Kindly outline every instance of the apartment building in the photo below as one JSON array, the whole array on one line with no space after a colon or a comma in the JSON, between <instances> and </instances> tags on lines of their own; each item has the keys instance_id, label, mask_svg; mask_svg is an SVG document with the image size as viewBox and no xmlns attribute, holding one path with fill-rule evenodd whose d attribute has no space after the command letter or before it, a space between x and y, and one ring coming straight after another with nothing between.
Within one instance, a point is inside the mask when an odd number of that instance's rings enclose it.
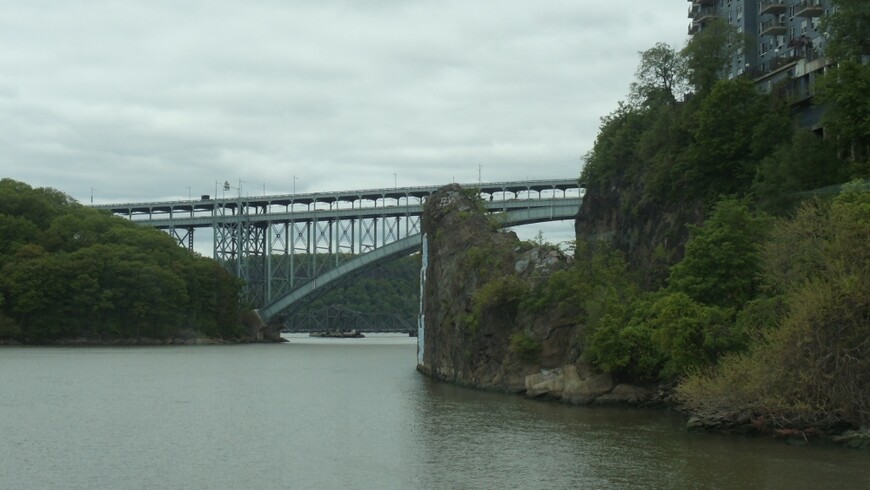
<instances>
[{"instance_id":1,"label":"apartment building","mask_svg":"<svg viewBox=\"0 0 870 490\"><path fill-rule=\"evenodd\" d=\"M784 94L793 104L808 107L800 115L806 125L813 126L818 119L818 112L809 108L813 82L825 67L824 51L825 38L821 30L821 20L832 8L830 0L690 0L688 15L691 20L688 32L692 35L702 31L712 18L717 17L725 20L750 39L749 47L736 53L726 76L730 78L741 76L752 77L761 90L768 92L776 90Z\"/></svg>"}]
</instances>

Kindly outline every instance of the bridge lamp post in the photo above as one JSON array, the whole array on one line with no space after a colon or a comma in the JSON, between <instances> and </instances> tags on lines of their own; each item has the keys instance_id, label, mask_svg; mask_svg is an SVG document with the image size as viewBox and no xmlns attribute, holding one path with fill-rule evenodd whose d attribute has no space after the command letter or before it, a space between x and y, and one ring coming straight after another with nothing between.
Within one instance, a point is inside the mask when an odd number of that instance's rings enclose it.
<instances>
[{"instance_id":1,"label":"bridge lamp post","mask_svg":"<svg viewBox=\"0 0 870 490\"><path fill-rule=\"evenodd\" d=\"M238 197L241 198L242 188L242 184L247 182L239 180L239 184L238 187L234 187L230 185L229 181L225 181L223 185L224 197L223 195L224 199L225 197L226 192L231 190L232 189L236 189L238 193Z\"/></svg>"}]
</instances>

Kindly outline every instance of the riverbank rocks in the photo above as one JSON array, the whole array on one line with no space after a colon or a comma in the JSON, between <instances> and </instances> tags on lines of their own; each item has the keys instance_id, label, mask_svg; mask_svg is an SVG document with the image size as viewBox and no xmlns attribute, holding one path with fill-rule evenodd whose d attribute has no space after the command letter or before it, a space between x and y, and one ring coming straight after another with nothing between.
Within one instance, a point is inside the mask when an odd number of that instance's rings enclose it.
<instances>
[{"instance_id":1,"label":"riverbank rocks","mask_svg":"<svg viewBox=\"0 0 870 490\"><path fill-rule=\"evenodd\" d=\"M525 382L526 390L526 396L533 398L546 398L553 399L576 405L607 405L622 404L639 405L647 402L653 397L653 392L647 388L626 384L615 384L611 374L593 372L589 366L583 366L581 370L575 365L567 365L560 368L550 370L546 370L526 376Z\"/></svg>"},{"instance_id":2,"label":"riverbank rocks","mask_svg":"<svg viewBox=\"0 0 870 490\"><path fill-rule=\"evenodd\" d=\"M859 430L849 430L839 435L833 436L832 439L835 442L851 448L857 449L870 450L870 427L864 427Z\"/></svg>"}]
</instances>

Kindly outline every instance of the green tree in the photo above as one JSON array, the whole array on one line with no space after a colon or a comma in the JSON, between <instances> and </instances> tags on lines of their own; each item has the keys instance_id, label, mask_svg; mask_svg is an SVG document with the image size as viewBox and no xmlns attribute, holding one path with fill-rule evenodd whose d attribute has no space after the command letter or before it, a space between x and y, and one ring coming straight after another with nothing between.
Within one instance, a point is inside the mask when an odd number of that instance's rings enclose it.
<instances>
[{"instance_id":1,"label":"green tree","mask_svg":"<svg viewBox=\"0 0 870 490\"><path fill-rule=\"evenodd\" d=\"M780 214L793 210L800 201L806 198L808 191L843 182L848 176L848 169L837 156L836 145L817 136L808 130L797 131L791 140L779 145L773 153L762 160L752 186L752 192L761 209L769 213Z\"/></svg>"},{"instance_id":2,"label":"green tree","mask_svg":"<svg viewBox=\"0 0 870 490\"><path fill-rule=\"evenodd\" d=\"M686 91L684 60L680 54L666 43L658 42L654 47L640 53L641 61L635 73L635 80L630 86L629 100L635 105L642 107L648 107L663 104L673 105Z\"/></svg>"},{"instance_id":3,"label":"green tree","mask_svg":"<svg viewBox=\"0 0 870 490\"><path fill-rule=\"evenodd\" d=\"M777 117L768 97L758 92L751 81L743 79L719 81L707 97L702 100L695 116L693 134L696 142L691 149L696 165L688 170L688 179L701 190L700 195L709 199L720 194L747 193L755 175L759 157L754 151L757 147L753 142L765 136L757 129L769 117ZM765 151L772 151L775 142L770 142ZM788 128L788 121L780 121Z\"/></svg>"},{"instance_id":4,"label":"green tree","mask_svg":"<svg viewBox=\"0 0 870 490\"><path fill-rule=\"evenodd\" d=\"M833 9L829 15L825 16L822 27L828 38L825 50L826 56L836 63L846 61L859 62L862 55L870 54L870 4L864 0L832 0Z\"/></svg>"},{"instance_id":5,"label":"green tree","mask_svg":"<svg viewBox=\"0 0 870 490\"><path fill-rule=\"evenodd\" d=\"M678 292L664 295L652 304L649 325L653 333L652 338L664 355L665 361L659 375L666 379L674 379L694 369L714 364L720 355L726 352L745 349L746 339L742 332L736 331L733 327L734 309L715 306L708 306L697 302L684 293Z\"/></svg>"},{"instance_id":6,"label":"green tree","mask_svg":"<svg viewBox=\"0 0 870 490\"><path fill-rule=\"evenodd\" d=\"M781 296L780 316L748 353L728 355L715 370L698 372L685 379L678 388L678 395L687 409L704 417L732 417L742 412L754 413L779 426L804 428L808 425L827 427L836 424L867 425L870 420L870 268L870 193L860 187L847 186L846 190L831 202L818 200L802 204L794 219L783 219L777 223L764 250L764 278L767 289Z\"/></svg>"},{"instance_id":7,"label":"green tree","mask_svg":"<svg viewBox=\"0 0 870 490\"><path fill-rule=\"evenodd\" d=\"M766 235L770 219L752 213L745 202L732 199L726 199L717 203L711 215L701 227L691 227L689 240L686 245L684 258L672 268L669 280L671 290L685 293L694 300L703 304L737 308L756 296L760 281L760 246Z\"/></svg>"},{"instance_id":8,"label":"green tree","mask_svg":"<svg viewBox=\"0 0 870 490\"><path fill-rule=\"evenodd\" d=\"M870 105L867 94L870 93L870 63L864 64L846 59L830 69L816 85L817 102L826 105L823 121L826 131L832 140L836 142L845 158L854 162L864 162L851 171L855 177L867 177L870 173L867 163L870 158Z\"/></svg>"},{"instance_id":9,"label":"green tree","mask_svg":"<svg viewBox=\"0 0 870 490\"><path fill-rule=\"evenodd\" d=\"M870 66L866 59L870 54L870 3L863 0L833 0L833 8L830 15L824 17L822 26L827 38L825 53L832 63L815 86L817 103L827 106L823 119L826 133L836 142L847 159L864 163L853 170L852 177L867 177L870 173L867 163L870 158L870 106L867 102L867 95L870 91Z\"/></svg>"},{"instance_id":10,"label":"green tree","mask_svg":"<svg viewBox=\"0 0 870 490\"><path fill-rule=\"evenodd\" d=\"M661 370L667 360L658 343L653 340L654 328L650 322L652 306L658 296L651 293L631 298L628 302L610 302L604 314L587 335L587 341L584 355L598 367L606 372L613 373L630 380L645 381L659 380Z\"/></svg>"},{"instance_id":11,"label":"green tree","mask_svg":"<svg viewBox=\"0 0 870 490\"><path fill-rule=\"evenodd\" d=\"M636 176L642 164L636 154L637 145L648 123L645 116L645 112L627 104L620 103L618 108L612 113L602 118L599 132L592 150L585 157L585 163L580 180L582 186L608 187L615 178Z\"/></svg>"},{"instance_id":12,"label":"green tree","mask_svg":"<svg viewBox=\"0 0 870 490\"><path fill-rule=\"evenodd\" d=\"M686 78L697 94L702 96L709 92L721 77L726 74L731 62L739 51L747 48L748 38L740 33L723 19L715 18L707 23L703 30L693 36L681 52L685 62Z\"/></svg>"},{"instance_id":13,"label":"green tree","mask_svg":"<svg viewBox=\"0 0 870 490\"><path fill-rule=\"evenodd\" d=\"M165 338L183 330L197 331L207 335L234 337L240 334L238 296L242 284L213 261L199 257L175 245L174 240L162 232L137 226L133 223L79 205L60 192L49 189L35 189L9 178L0 181L0 230L3 234L0 251L0 336L22 338L28 341L40 342L84 336L91 339L148 337Z\"/></svg>"}]
</instances>

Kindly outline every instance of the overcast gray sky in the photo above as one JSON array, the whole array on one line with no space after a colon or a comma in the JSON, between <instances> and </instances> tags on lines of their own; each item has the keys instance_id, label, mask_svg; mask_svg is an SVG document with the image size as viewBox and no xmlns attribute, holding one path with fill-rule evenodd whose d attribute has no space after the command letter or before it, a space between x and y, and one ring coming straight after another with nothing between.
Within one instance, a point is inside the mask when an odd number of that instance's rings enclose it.
<instances>
[{"instance_id":1,"label":"overcast gray sky","mask_svg":"<svg viewBox=\"0 0 870 490\"><path fill-rule=\"evenodd\" d=\"M676 0L245 0L126 1L122 0L0 0L0 174L36 186L55 187L86 204L93 195L97 203L175 198L214 193L215 181L242 182L243 194L292 192L305 192L477 181L479 164L483 181L579 176L583 156L594 142L600 117L612 111L627 92L641 52L660 40L681 47L686 38L687 2Z\"/></svg>"}]
</instances>

